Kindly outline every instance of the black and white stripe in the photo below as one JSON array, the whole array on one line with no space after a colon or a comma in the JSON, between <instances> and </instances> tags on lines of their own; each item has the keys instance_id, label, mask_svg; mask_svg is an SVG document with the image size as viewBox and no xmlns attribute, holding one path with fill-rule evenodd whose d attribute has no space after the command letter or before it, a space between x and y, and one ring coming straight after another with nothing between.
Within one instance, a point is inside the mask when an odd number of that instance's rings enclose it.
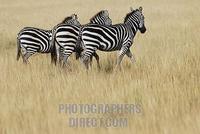
<instances>
[{"instance_id":1,"label":"black and white stripe","mask_svg":"<svg viewBox=\"0 0 200 134\"><path fill-rule=\"evenodd\" d=\"M60 49L59 54L59 60L62 61L64 66L66 64L68 59L70 55L74 52L80 53L81 49L80 51L77 41L78 43L78 39L81 29L86 25L80 26L74 26L66 24L62 24L62 25L57 26L54 31L52 42L53 44L57 43ZM112 23L111 18L110 20L108 12L107 10L103 10L98 13L92 18L90 19L90 23L93 23L103 25L111 25ZM98 63L99 63L98 59L98 55L95 53L94 55Z\"/></svg>"},{"instance_id":2,"label":"black and white stripe","mask_svg":"<svg viewBox=\"0 0 200 134\"><path fill-rule=\"evenodd\" d=\"M52 59L56 56L53 50L55 49L55 45L54 47L50 42L52 38L52 30L47 30L31 27L25 27L18 33L17 42L18 47L17 50L17 60L19 60L21 54L24 62L27 63L29 57L34 54L37 53L51 53ZM77 19L77 16L74 14L69 17L65 18L62 22L62 23L66 23L72 25L80 25L80 24Z\"/></svg>"},{"instance_id":3,"label":"black and white stripe","mask_svg":"<svg viewBox=\"0 0 200 134\"><path fill-rule=\"evenodd\" d=\"M121 65L120 64L125 54L130 58L133 63L134 59L133 55L130 50L130 48L133 42L134 37L139 28L141 33L145 33L146 29L144 23L144 17L142 13L142 7L138 8L140 9L133 10L129 13L127 14L125 18L124 23L110 26L106 26L95 24L91 24L84 27L82 29L81 34L82 32L81 38L82 42L82 46L84 50L82 54L82 60L88 70L88 64L90 61L90 57L97 51L95 50L106 51L114 51L119 50L119 56L117 61L117 65Z\"/></svg>"}]
</instances>

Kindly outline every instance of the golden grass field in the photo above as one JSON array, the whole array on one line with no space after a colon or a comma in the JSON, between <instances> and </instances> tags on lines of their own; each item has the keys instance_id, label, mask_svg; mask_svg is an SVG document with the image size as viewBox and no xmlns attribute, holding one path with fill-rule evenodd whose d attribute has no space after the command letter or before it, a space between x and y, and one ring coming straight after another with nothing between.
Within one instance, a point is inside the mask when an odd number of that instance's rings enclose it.
<instances>
[{"instance_id":1,"label":"golden grass field","mask_svg":"<svg viewBox=\"0 0 200 134\"><path fill-rule=\"evenodd\" d=\"M200 26L200 0L173 0L169 1L155 0L144 0L140 1L120 0L83 0L64 1L45 0L41 1L25 0L16 0L14 1L0 0L0 106L0 134L75 134L96 134L100 133L105 134L116 134L120 133L127 134L200 134ZM143 6L147 32L143 35L138 32L131 49L134 54L137 62L133 65L126 56L122 63L122 71L115 73L112 71L115 64L117 52L109 53L98 52L102 68L100 72L97 70L95 61L92 70L87 74L82 66L79 62L74 60L74 55L69 59L72 67L72 72L50 64L50 55L35 55L29 59L30 64L24 65L21 59L18 63L16 60L16 36L19 30L26 26L32 26L45 29L50 29L65 17L74 13L78 14L80 22L83 24L87 23L92 16L102 9L107 9L109 12L114 24L123 22L124 17L129 11L131 6L135 8ZM59 104L65 104L68 103L82 104L103 103L129 103L140 104L142 108L142 113L133 115L123 115L129 119L128 127L122 128L70 128L67 124L68 115L59 113L58 108ZM121 116L119 115L91 115L104 117L111 116Z\"/></svg>"}]
</instances>

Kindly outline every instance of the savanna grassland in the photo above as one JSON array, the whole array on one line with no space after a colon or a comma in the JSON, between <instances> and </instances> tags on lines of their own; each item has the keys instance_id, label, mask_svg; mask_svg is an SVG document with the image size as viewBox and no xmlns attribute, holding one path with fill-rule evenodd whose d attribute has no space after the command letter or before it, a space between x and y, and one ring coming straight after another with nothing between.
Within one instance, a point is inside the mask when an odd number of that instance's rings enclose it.
<instances>
[{"instance_id":1,"label":"savanna grassland","mask_svg":"<svg viewBox=\"0 0 200 134\"><path fill-rule=\"evenodd\" d=\"M69 134L86 134L111 133L116 134L120 133L127 134L200 134L200 14L200 0L172 0L168 1L160 0L143 0L139 1L121 0L83 0L64 1L45 0L41 1L37 0L18 0L12 1L4 0L0 0L0 134ZM75 61L74 56L70 57L71 71L50 64L50 55L44 55L37 54L29 59L30 63L25 66L20 58L20 61L16 62L16 36L19 30L26 26L31 26L46 29L50 29L65 17L75 13L77 14L81 23L84 24L88 22L91 17L101 9L107 9L109 12L114 24L123 22L124 17L129 11L131 6L135 8L143 6L147 32L143 35L138 32L131 49L135 56L136 61L133 65L126 56L122 63L122 70L117 73L113 71L115 64L117 52L107 53L99 52L102 70L98 71L94 60L93 69L87 74L79 61ZM70 128L67 124L68 115L59 113L57 105L65 103L88 104L97 103L95 104L104 103L110 104L115 103L127 103L140 104L142 108L142 114L127 115L122 116L129 118L129 122L128 127L122 128ZM122 115L91 115L105 117L110 116L116 117Z\"/></svg>"}]
</instances>

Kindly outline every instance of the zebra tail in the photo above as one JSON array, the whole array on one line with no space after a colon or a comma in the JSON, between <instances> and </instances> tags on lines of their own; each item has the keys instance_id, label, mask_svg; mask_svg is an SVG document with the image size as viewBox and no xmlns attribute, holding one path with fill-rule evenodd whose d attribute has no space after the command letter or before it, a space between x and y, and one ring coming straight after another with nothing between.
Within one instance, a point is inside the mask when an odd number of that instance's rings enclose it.
<instances>
[{"instance_id":1,"label":"zebra tail","mask_svg":"<svg viewBox=\"0 0 200 134\"><path fill-rule=\"evenodd\" d=\"M16 57L17 61L18 61L20 57L21 51L20 43L19 36L18 34L17 41L17 59Z\"/></svg>"},{"instance_id":2,"label":"zebra tail","mask_svg":"<svg viewBox=\"0 0 200 134\"><path fill-rule=\"evenodd\" d=\"M52 48L51 55L51 62L55 64L56 66L57 60L57 52L55 44L54 44Z\"/></svg>"},{"instance_id":3,"label":"zebra tail","mask_svg":"<svg viewBox=\"0 0 200 134\"><path fill-rule=\"evenodd\" d=\"M54 63L56 66L57 60L57 53L55 40L55 36L56 30L53 30L52 35L52 40L50 42L52 46L51 53L51 63Z\"/></svg>"},{"instance_id":4,"label":"zebra tail","mask_svg":"<svg viewBox=\"0 0 200 134\"><path fill-rule=\"evenodd\" d=\"M83 50L83 46L82 35L82 31L81 33L82 29L81 27L81 30L80 30L78 38L76 44L76 52L75 50L76 54L75 52L76 60L78 60L81 56L81 54Z\"/></svg>"}]
</instances>

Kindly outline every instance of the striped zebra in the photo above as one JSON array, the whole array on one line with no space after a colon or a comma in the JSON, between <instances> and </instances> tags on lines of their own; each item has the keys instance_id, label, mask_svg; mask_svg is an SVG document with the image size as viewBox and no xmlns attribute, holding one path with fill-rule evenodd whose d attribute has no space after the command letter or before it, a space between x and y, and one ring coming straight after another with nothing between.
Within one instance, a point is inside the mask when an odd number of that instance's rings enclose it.
<instances>
[{"instance_id":1,"label":"striped zebra","mask_svg":"<svg viewBox=\"0 0 200 134\"><path fill-rule=\"evenodd\" d=\"M63 61L63 64L61 65L65 66L67 63L67 61L70 56L73 52L76 52L76 57L78 58L83 48L79 47L79 41L78 36L79 38L79 33L83 27L87 25L78 26L65 24L61 24L56 27L55 28L53 35L52 42L54 45L56 42L60 49L59 52L59 60L60 62ZM94 24L107 25L111 25L112 23L111 19L109 18L109 14L107 10L103 10L99 12L96 15L90 19L90 23L88 24ZM95 53L92 55L96 58L98 67L100 67L99 64L99 56Z\"/></svg>"},{"instance_id":2,"label":"striped zebra","mask_svg":"<svg viewBox=\"0 0 200 134\"><path fill-rule=\"evenodd\" d=\"M138 7L140 8L135 10L132 9L130 13L127 14L124 20L124 23L110 26L105 26L101 25L93 24L88 25L82 28L81 35L82 45L84 49L81 58L86 68L88 69L89 67L88 65L90 61L90 58L96 51L97 50L109 52L110 51L115 51L119 50L119 55L117 61L117 67L121 65L120 64L124 56L125 55L126 55L130 58L132 62L134 62L134 58L132 52L131 54L130 48L133 42L134 37L139 28L141 33L145 33L146 30L144 22L144 17L142 13L142 7Z\"/></svg>"},{"instance_id":3,"label":"striped zebra","mask_svg":"<svg viewBox=\"0 0 200 134\"><path fill-rule=\"evenodd\" d=\"M52 63L57 55L53 50L55 49L55 46L51 45L50 40L51 42L52 36L52 30L45 30L37 28L31 27L25 27L18 33L17 42L17 60L19 60L21 54L24 63L27 63L30 56L36 53L51 53L51 57ZM75 14L65 18L60 24L64 24L65 23L71 25L76 25L80 26L80 24L77 19L78 19L77 15Z\"/></svg>"}]
</instances>

